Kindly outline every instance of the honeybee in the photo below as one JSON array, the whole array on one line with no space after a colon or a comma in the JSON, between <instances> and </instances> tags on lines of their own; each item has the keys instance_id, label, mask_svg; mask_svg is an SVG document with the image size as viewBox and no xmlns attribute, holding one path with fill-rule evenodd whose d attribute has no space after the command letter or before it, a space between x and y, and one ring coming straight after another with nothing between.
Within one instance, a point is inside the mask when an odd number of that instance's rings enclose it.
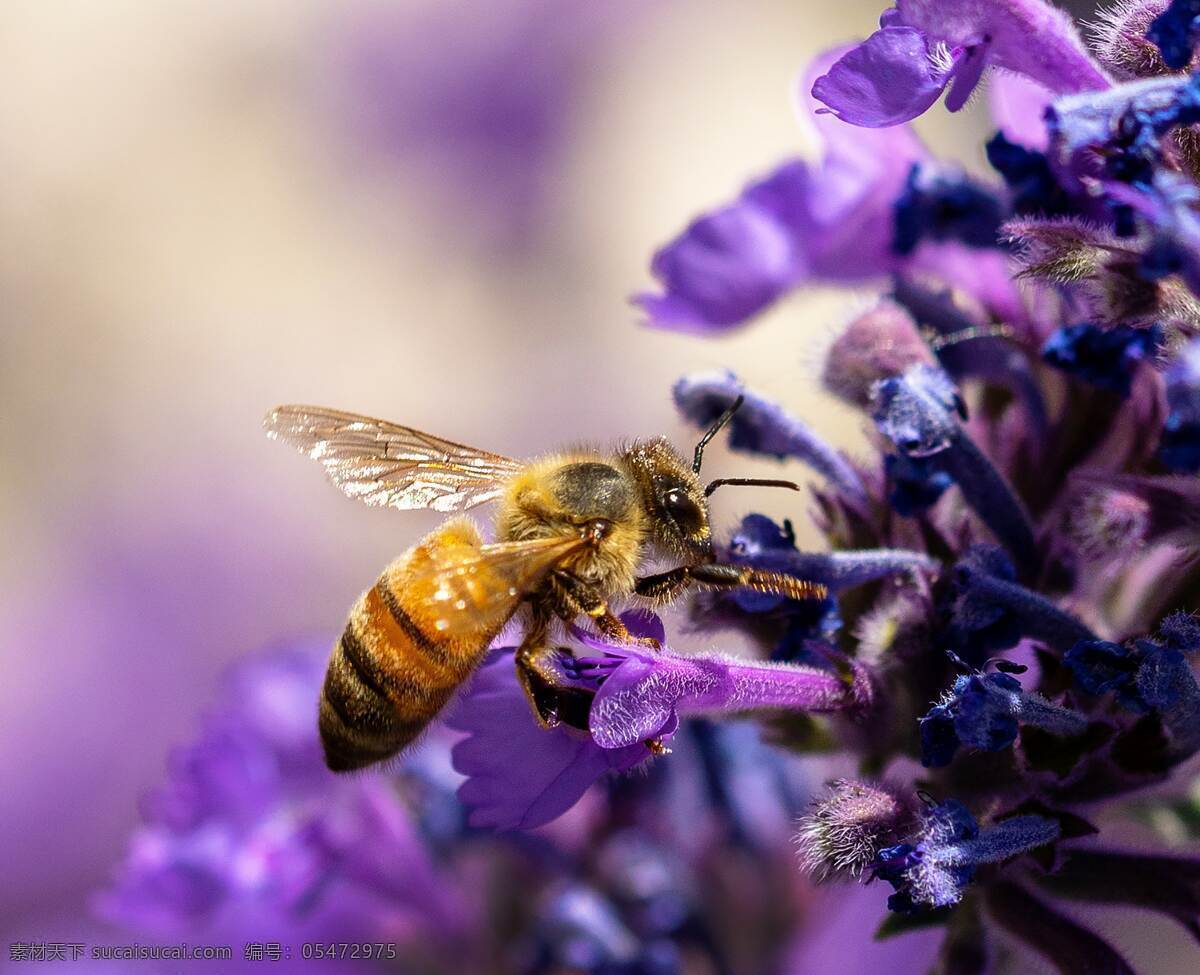
<instances>
[{"instance_id":1,"label":"honeybee","mask_svg":"<svg viewBox=\"0 0 1200 975\"><path fill-rule=\"evenodd\" d=\"M549 641L551 623L587 617L595 629L614 642L633 639L610 605L613 599L632 595L665 602L695 584L712 587L746 586L799 599L824 597L824 587L785 575L715 562L706 499L721 484L753 484L799 488L791 482L743 478L717 479L702 489L699 474L704 447L740 406L740 398L710 428L695 449L690 467L665 438L638 441L615 451L580 449L522 463L389 422L321 407L281 405L263 421L269 437L289 443L322 464L331 481L347 495L371 505L458 512L496 501L496 543L486 543L476 525L467 517L450 519L392 562L358 600L331 655L319 703L319 728L327 766L339 773L392 758L416 738L479 665L494 638L524 604L527 609L522 641L515 655L518 676L535 715L544 727L564 721L586 729L587 701L557 678ZM664 572L639 576L649 557L670 556L683 563Z\"/></svg>"}]
</instances>

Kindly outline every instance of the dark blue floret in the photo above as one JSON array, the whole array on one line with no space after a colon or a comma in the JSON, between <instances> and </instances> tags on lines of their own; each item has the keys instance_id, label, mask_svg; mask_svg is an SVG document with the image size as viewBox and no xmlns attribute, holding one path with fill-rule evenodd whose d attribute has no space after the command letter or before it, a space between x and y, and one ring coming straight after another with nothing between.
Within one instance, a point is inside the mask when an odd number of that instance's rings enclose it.
<instances>
[{"instance_id":1,"label":"dark blue floret","mask_svg":"<svg viewBox=\"0 0 1200 975\"><path fill-rule=\"evenodd\" d=\"M1097 640L1093 641L1082 641L1070 649L1063 659L1080 687L1090 694L1099 695L1115 689L1119 694L1131 685L1137 669L1137 661L1127 648L1115 643Z\"/></svg>"},{"instance_id":2,"label":"dark blue floret","mask_svg":"<svg viewBox=\"0 0 1200 975\"><path fill-rule=\"evenodd\" d=\"M1193 36L1197 28L1197 20L1200 16L1200 0L1172 0L1170 6L1151 22L1146 37L1158 47L1162 54L1164 62L1169 68L1180 70L1188 66L1192 58Z\"/></svg>"},{"instance_id":3,"label":"dark blue floret","mask_svg":"<svg viewBox=\"0 0 1200 975\"><path fill-rule=\"evenodd\" d=\"M1172 755L1178 761L1200 749L1200 689L1186 657L1200 646L1200 625L1188 614L1178 613L1164 619L1156 639L1139 639L1123 646L1103 641L1080 642L1068 652L1064 660L1080 686L1089 693L1098 694L1114 689L1120 704L1136 713L1156 712L1171 737Z\"/></svg>"},{"instance_id":4,"label":"dark blue floret","mask_svg":"<svg viewBox=\"0 0 1200 975\"><path fill-rule=\"evenodd\" d=\"M897 455L888 455L884 457L885 471L890 488L888 499L895 511L902 516L911 516L926 510L934 504L953 483L951 476L941 468L936 457L916 458Z\"/></svg>"},{"instance_id":5,"label":"dark blue floret","mask_svg":"<svg viewBox=\"0 0 1200 975\"><path fill-rule=\"evenodd\" d=\"M931 768L941 768L949 765L960 747L961 742L955 729L954 715L950 707L943 705L934 705L919 721L922 765Z\"/></svg>"},{"instance_id":6,"label":"dark blue floret","mask_svg":"<svg viewBox=\"0 0 1200 975\"><path fill-rule=\"evenodd\" d=\"M1001 131L986 144L987 160L1001 175L1012 194L1012 205L1015 212L1022 215L1061 216L1073 214L1075 209L1068 195L1056 180L1046 155L1009 141Z\"/></svg>"},{"instance_id":7,"label":"dark blue floret","mask_svg":"<svg viewBox=\"0 0 1200 975\"><path fill-rule=\"evenodd\" d=\"M955 568L953 575L955 598L948 635L950 647L971 663L981 663L988 655L1015 646L1021 637L1021 627L1015 614L980 590L976 584L982 578L990 577L1015 583L1016 573L1010 560L1001 548L991 545L976 545L971 548Z\"/></svg>"},{"instance_id":8,"label":"dark blue floret","mask_svg":"<svg viewBox=\"0 0 1200 975\"><path fill-rule=\"evenodd\" d=\"M925 173L918 163L910 171L906 186L894 205L894 227L892 249L897 255L909 255L923 240L942 241L957 241L974 248L996 247L999 227L1006 217L1006 208L993 192L960 174Z\"/></svg>"},{"instance_id":9,"label":"dark blue floret","mask_svg":"<svg viewBox=\"0 0 1200 975\"><path fill-rule=\"evenodd\" d=\"M994 673L959 678L955 686L958 708L954 727L963 743L983 751L1000 751L1012 745L1018 733L1018 723L1013 715L1009 695L1021 692L1021 684L1009 675Z\"/></svg>"},{"instance_id":10,"label":"dark blue floret","mask_svg":"<svg viewBox=\"0 0 1200 975\"><path fill-rule=\"evenodd\" d=\"M943 852L979 837L978 824L964 805L956 800L950 799L926 811L916 843L903 843L880 850L873 865L873 876L888 881L896 891L888 899L889 911L911 913L950 905L960 900L962 888L973 880L975 868L973 863L949 863Z\"/></svg>"},{"instance_id":11,"label":"dark blue floret","mask_svg":"<svg viewBox=\"0 0 1200 975\"><path fill-rule=\"evenodd\" d=\"M1104 329L1088 324L1078 324L1060 328L1046 341L1041 353L1044 361L1085 382L1115 392L1125 398L1129 395L1132 378L1139 363L1151 358L1161 343L1161 328L1140 329L1123 326Z\"/></svg>"},{"instance_id":12,"label":"dark blue floret","mask_svg":"<svg viewBox=\"0 0 1200 975\"><path fill-rule=\"evenodd\" d=\"M922 764L929 768L943 767L949 764L960 746L968 746L982 751L997 752L1009 747L1015 742L1019 729L1017 715L1021 708L1023 691L1019 682L1011 676L1003 673L977 673L958 677L951 692L920 720ZM1061 711L1042 701L1053 718ZM1035 723L1041 723L1037 711L1032 714Z\"/></svg>"}]
</instances>

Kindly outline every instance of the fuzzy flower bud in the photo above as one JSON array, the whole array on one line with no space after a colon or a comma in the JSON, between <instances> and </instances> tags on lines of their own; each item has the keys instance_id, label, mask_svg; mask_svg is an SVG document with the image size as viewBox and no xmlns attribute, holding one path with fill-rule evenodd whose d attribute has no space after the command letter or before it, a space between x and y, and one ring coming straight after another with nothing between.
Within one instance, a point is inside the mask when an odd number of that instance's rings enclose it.
<instances>
[{"instance_id":1,"label":"fuzzy flower bud","mask_svg":"<svg viewBox=\"0 0 1200 975\"><path fill-rule=\"evenodd\" d=\"M888 298L883 298L870 309L853 319L830 348L825 363L822 380L826 388L835 395L853 405L864 408L869 406L873 384L891 376L903 374L910 366L920 363L935 366L935 360L914 319L905 308Z\"/></svg>"},{"instance_id":2,"label":"fuzzy flower bud","mask_svg":"<svg viewBox=\"0 0 1200 975\"><path fill-rule=\"evenodd\" d=\"M801 869L818 883L832 879L858 878L876 857L882 847L906 829L912 816L911 808L896 795L881 787L843 779L831 783L826 793L813 801L807 814L800 819L796 839Z\"/></svg>"},{"instance_id":3,"label":"fuzzy flower bud","mask_svg":"<svg viewBox=\"0 0 1200 975\"><path fill-rule=\"evenodd\" d=\"M1070 511L1067 520L1067 531L1083 556L1093 560L1120 554L1126 556L1144 545L1150 525L1151 509L1147 500L1132 492L1100 487L1084 492Z\"/></svg>"},{"instance_id":4,"label":"fuzzy flower bud","mask_svg":"<svg viewBox=\"0 0 1200 975\"><path fill-rule=\"evenodd\" d=\"M1146 36L1152 24L1167 8L1169 0L1119 0L1111 6L1098 10L1092 29L1092 48L1098 60L1117 81L1129 81L1166 74L1171 71L1154 41Z\"/></svg>"},{"instance_id":5,"label":"fuzzy flower bud","mask_svg":"<svg viewBox=\"0 0 1200 975\"><path fill-rule=\"evenodd\" d=\"M1200 690L1187 657L1200 649L1200 622L1185 613L1175 613L1163 620L1156 639L1139 639L1126 646L1100 640L1080 641L1063 658L1080 687L1088 693L1099 695L1112 689L1121 705L1136 713L1154 712L1159 715L1171 741L1171 757L1178 762L1200 750Z\"/></svg>"}]
</instances>

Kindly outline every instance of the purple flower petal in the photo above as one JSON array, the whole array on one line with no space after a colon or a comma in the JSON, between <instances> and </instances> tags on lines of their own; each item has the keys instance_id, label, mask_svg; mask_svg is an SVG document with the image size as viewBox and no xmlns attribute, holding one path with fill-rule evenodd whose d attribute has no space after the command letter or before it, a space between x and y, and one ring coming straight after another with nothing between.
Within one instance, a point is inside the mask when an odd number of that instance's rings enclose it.
<instances>
[{"instance_id":1,"label":"purple flower petal","mask_svg":"<svg viewBox=\"0 0 1200 975\"><path fill-rule=\"evenodd\" d=\"M1043 0L896 0L897 17L889 23L903 24L923 32L930 41L943 43L949 50L985 47L987 63L1023 75L1057 93L1069 93L1104 89L1110 85L1109 79L1088 52L1070 16Z\"/></svg>"},{"instance_id":2,"label":"purple flower petal","mask_svg":"<svg viewBox=\"0 0 1200 975\"><path fill-rule=\"evenodd\" d=\"M679 237L656 252L651 263L652 274L665 287L663 295L643 294L633 299L647 314L651 324L703 332L745 321L772 303L803 271L803 258L792 235L772 211L745 194L733 203L693 221ZM788 164L779 173L790 178L804 178L804 165Z\"/></svg>"},{"instance_id":3,"label":"purple flower petal","mask_svg":"<svg viewBox=\"0 0 1200 975\"><path fill-rule=\"evenodd\" d=\"M518 683L510 653L500 652L476 674L474 681L447 724L469 734L452 749L453 767L468 778L458 790L459 799L470 808L469 824L503 830L530 829L553 820L575 804L593 782L609 771L624 771L651 756L641 743L613 750L599 747L584 733L565 728L545 729L539 726Z\"/></svg>"},{"instance_id":4,"label":"purple flower petal","mask_svg":"<svg viewBox=\"0 0 1200 975\"><path fill-rule=\"evenodd\" d=\"M827 73L816 80L811 89L813 96L829 107L818 111L828 111L849 124L873 128L890 126L911 120L922 114L936 101L947 81L948 71L935 66L928 55L926 38L920 31L907 27L889 26L877 31L865 41L842 56Z\"/></svg>"},{"instance_id":5,"label":"purple flower petal","mask_svg":"<svg viewBox=\"0 0 1200 975\"><path fill-rule=\"evenodd\" d=\"M992 118L1000 130L1012 142L1031 150L1044 151L1049 143L1045 122L1045 112L1053 99L1052 93L1042 85L1020 75L1002 72L996 74L989 83L988 94Z\"/></svg>"}]
</instances>

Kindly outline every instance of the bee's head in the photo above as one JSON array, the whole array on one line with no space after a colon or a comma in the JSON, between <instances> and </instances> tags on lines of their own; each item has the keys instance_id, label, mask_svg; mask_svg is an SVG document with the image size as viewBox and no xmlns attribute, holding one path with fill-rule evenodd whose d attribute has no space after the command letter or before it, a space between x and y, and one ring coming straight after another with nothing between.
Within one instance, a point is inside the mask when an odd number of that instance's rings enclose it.
<instances>
[{"instance_id":1,"label":"bee's head","mask_svg":"<svg viewBox=\"0 0 1200 975\"><path fill-rule=\"evenodd\" d=\"M653 537L661 546L676 553L690 562L712 561L712 543L706 498L697 476L669 442L661 438L657 440L636 442L623 454L640 487L644 508L649 515Z\"/></svg>"},{"instance_id":2,"label":"bee's head","mask_svg":"<svg viewBox=\"0 0 1200 975\"><path fill-rule=\"evenodd\" d=\"M727 485L783 487L799 491L799 485L787 480L752 478L718 478L702 488L699 476L705 447L744 403L744 396L738 396L715 420L695 447L693 460L690 466L665 438L635 443L624 455L640 486L645 507L651 518L653 535L658 543L694 561L712 562L714 558L707 499L716 488Z\"/></svg>"}]
</instances>

